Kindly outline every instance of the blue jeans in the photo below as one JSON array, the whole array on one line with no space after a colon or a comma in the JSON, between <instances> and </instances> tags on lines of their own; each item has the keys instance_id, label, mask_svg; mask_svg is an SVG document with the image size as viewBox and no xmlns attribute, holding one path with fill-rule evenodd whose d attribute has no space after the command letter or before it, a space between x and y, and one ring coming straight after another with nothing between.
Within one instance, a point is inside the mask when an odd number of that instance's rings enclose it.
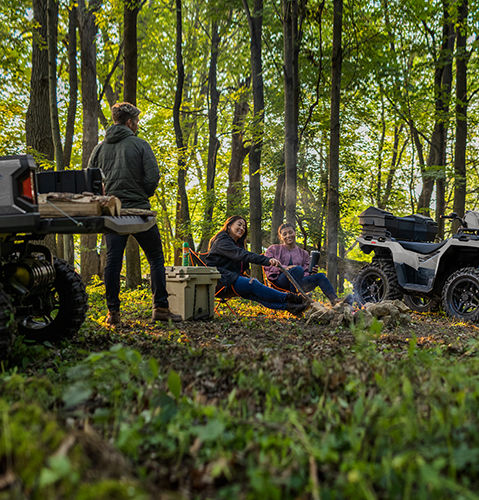
<instances>
[{"instance_id":1,"label":"blue jeans","mask_svg":"<svg viewBox=\"0 0 479 500\"><path fill-rule=\"evenodd\" d=\"M286 300L287 294L273 289L262 284L256 279L252 279L241 276L236 279L233 285L234 290L238 293L238 295L246 299L254 300L271 309L286 309Z\"/></svg>"},{"instance_id":2,"label":"blue jeans","mask_svg":"<svg viewBox=\"0 0 479 500\"><path fill-rule=\"evenodd\" d=\"M319 287L329 300L337 298L336 294L333 287L324 273L318 273L307 276L304 276L304 269L300 266L296 266L293 268L289 269L289 272L305 292L310 292L319 286ZM271 282L280 288L294 292L296 292L294 285L288 280L285 274L281 273L276 280Z\"/></svg>"},{"instance_id":3,"label":"blue jeans","mask_svg":"<svg viewBox=\"0 0 479 500\"><path fill-rule=\"evenodd\" d=\"M144 232L133 234L139 245L143 250L150 265L151 286L153 298L153 307L161 307L168 308L168 296L166 288L166 281L164 263L164 258L161 239L156 223L152 228ZM107 250L104 277L107 306L110 311L119 311L120 307L119 293L120 289L120 276L123 260L123 256L127 241L129 235L122 235L110 233L105 235Z\"/></svg>"}]
</instances>

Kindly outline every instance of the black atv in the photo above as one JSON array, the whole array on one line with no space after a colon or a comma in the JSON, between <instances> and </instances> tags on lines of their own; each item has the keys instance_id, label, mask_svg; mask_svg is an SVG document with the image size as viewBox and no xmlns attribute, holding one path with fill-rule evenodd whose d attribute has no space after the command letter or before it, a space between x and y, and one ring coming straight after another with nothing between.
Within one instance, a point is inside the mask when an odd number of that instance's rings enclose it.
<instances>
[{"instance_id":1,"label":"black atv","mask_svg":"<svg viewBox=\"0 0 479 500\"><path fill-rule=\"evenodd\" d=\"M374 252L372 262L361 269L354 280L354 291L356 298L360 303L377 302L388 299L402 299L411 309L422 312L437 310L441 306L448 316L462 320L479 321L479 224L475 222L475 212L467 212L463 220L454 213L442 218L460 221L461 226L454 236L438 243L432 242L437 233L437 224L430 218L415 214L407 217L396 217L385 211L371 206L359 216L363 234L357 239L362 251L368 254Z\"/></svg>"},{"instance_id":2,"label":"black atv","mask_svg":"<svg viewBox=\"0 0 479 500\"><path fill-rule=\"evenodd\" d=\"M155 217L129 216L102 216L45 218L40 216L37 203L37 193L51 191L78 192L88 191L101 194L101 173L97 170L36 173L36 164L29 155L18 156L0 157L0 359L5 356L16 332L28 339L55 341L71 337L78 331L85 319L88 299L83 282L72 266L65 261L54 257L46 246L37 243L48 234L57 233L65 234L114 232L122 235L148 230L156 222Z\"/></svg>"}]
</instances>

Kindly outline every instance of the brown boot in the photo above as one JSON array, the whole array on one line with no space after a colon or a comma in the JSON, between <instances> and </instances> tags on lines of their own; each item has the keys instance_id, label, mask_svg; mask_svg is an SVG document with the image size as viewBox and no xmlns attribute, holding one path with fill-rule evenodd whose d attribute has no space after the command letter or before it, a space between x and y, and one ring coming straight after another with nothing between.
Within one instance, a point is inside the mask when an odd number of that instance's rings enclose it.
<instances>
[{"instance_id":1,"label":"brown boot","mask_svg":"<svg viewBox=\"0 0 479 500\"><path fill-rule=\"evenodd\" d=\"M120 324L120 312L118 311L109 311L105 321L107 325L112 326L116 326Z\"/></svg>"},{"instance_id":2,"label":"brown boot","mask_svg":"<svg viewBox=\"0 0 479 500\"><path fill-rule=\"evenodd\" d=\"M153 309L152 316L152 320L155 321L166 321L170 320L174 322L178 322L182 321L182 317L179 315L172 313L168 308L158 307Z\"/></svg>"}]
</instances>

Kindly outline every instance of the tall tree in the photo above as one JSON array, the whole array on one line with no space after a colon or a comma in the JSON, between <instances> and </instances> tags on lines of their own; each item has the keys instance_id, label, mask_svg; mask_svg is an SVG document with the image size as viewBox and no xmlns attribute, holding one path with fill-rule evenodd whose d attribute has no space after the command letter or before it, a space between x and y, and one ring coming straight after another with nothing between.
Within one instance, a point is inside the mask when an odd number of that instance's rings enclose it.
<instances>
[{"instance_id":1,"label":"tall tree","mask_svg":"<svg viewBox=\"0 0 479 500\"><path fill-rule=\"evenodd\" d=\"M137 100L138 55L137 44L137 22L140 6L138 0L124 0L124 8L123 12L124 28L123 56L124 68L124 89L123 94L124 100L136 106ZM139 250L139 246L135 238L129 236L126 247L126 285L128 288L135 289L141 284L141 264Z\"/></svg>"},{"instance_id":2,"label":"tall tree","mask_svg":"<svg viewBox=\"0 0 479 500\"><path fill-rule=\"evenodd\" d=\"M176 51L177 81L173 111L173 118L178 158L178 185L176 215L176 238L181 241L187 241L191 249L195 247L191 231L191 224L189 212L188 197L186 189L186 172L187 170L185 144L184 143L180 117L183 89L185 76L182 49L182 0L176 0L176 40L175 47ZM175 264L180 264L180 249L177 247L175 255Z\"/></svg>"},{"instance_id":3,"label":"tall tree","mask_svg":"<svg viewBox=\"0 0 479 500\"><path fill-rule=\"evenodd\" d=\"M249 155L249 185L250 231L251 250L256 253L262 253L262 236L261 229L262 211L261 188L261 179L260 175L264 128L264 93L262 59L262 36L263 14L263 0L253 0L253 7L251 11L247 0L243 0L244 9L247 17L250 34L250 52L253 98L253 138ZM252 272L255 277L261 278L261 270L255 265Z\"/></svg>"},{"instance_id":4,"label":"tall tree","mask_svg":"<svg viewBox=\"0 0 479 500\"><path fill-rule=\"evenodd\" d=\"M237 99L234 103L231 144L231 156L228 171L227 204L226 213L229 215L238 213L242 205L243 187L243 163L245 158L249 151L249 147L245 147L245 119L249 109L248 96L246 90L250 83L249 77L246 82L241 86L239 95Z\"/></svg>"},{"instance_id":5,"label":"tall tree","mask_svg":"<svg viewBox=\"0 0 479 500\"><path fill-rule=\"evenodd\" d=\"M452 60L454 41L454 32L449 5L449 0L443 0L442 34L440 51L435 60L434 77L434 100L435 106L433 130L430 141L430 147L426 165L423 175L423 185L418 202L418 211L429 215L430 203L435 182L437 187L436 200L436 216L438 220L439 230L438 234L442 234L444 226L443 220L438 217L443 213L446 152L448 116L452 77Z\"/></svg>"},{"instance_id":6,"label":"tall tree","mask_svg":"<svg viewBox=\"0 0 479 500\"><path fill-rule=\"evenodd\" d=\"M97 91L96 50L95 40L97 29L95 18L95 13L101 5L99 0L79 0L78 5L81 57L81 84L83 113L82 140L82 168L86 169L91 152L98 141L98 114ZM97 235L81 235L81 274L84 281L88 282L92 276L99 273L99 256L97 252Z\"/></svg>"},{"instance_id":7,"label":"tall tree","mask_svg":"<svg viewBox=\"0 0 479 500\"><path fill-rule=\"evenodd\" d=\"M73 0L69 8L68 26L68 61L69 99L66 126L65 127L65 135L63 157L63 163L66 168L71 164L71 158L73 142L78 95L77 40L77 29L78 25L76 4ZM63 258L73 265L74 263L74 244L73 235L63 235Z\"/></svg>"},{"instance_id":8,"label":"tall tree","mask_svg":"<svg viewBox=\"0 0 479 500\"><path fill-rule=\"evenodd\" d=\"M297 176L298 133L299 77L298 59L300 39L298 28L298 0L282 0L283 23L284 89L285 131L284 151L285 167L285 198L286 220L294 226L296 222Z\"/></svg>"},{"instance_id":9,"label":"tall tree","mask_svg":"<svg viewBox=\"0 0 479 500\"><path fill-rule=\"evenodd\" d=\"M463 216L465 211L466 191L466 157L467 135L467 64L468 56L466 44L467 42L467 32L468 0L460 0L458 11L457 28L456 55L456 124L454 158L454 196L453 209L459 216Z\"/></svg>"},{"instance_id":10,"label":"tall tree","mask_svg":"<svg viewBox=\"0 0 479 500\"><path fill-rule=\"evenodd\" d=\"M58 113L57 94L57 54L58 50L57 46L58 30L58 4L56 0L48 0L47 7L47 34L48 56L49 101L50 113L50 120L55 154L56 168L62 171L64 167L63 160L63 150Z\"/></svg>"},{"instance_id":11,"label":"tall tree","mask_svg":"<svg viewBox=\"0 0 479 500\"><path fill-rule=\"evenodd\" d=\"M331 99L330 122L330 145L328 173L328 200L327 245L327 276L335 290L337 286L338 259L337 261L339 219L339 156L340 134L340 105L341 83L342 57L342 32L343 0L333 0L333 37L331 71Z\"/></svg>"},{"instance_id":12,"label":"tall tree","mask_svg":"<svg viewBox=\"0 0 479 500\"><path fill-rule=\"evenodd\" d=\"M43 155L46 159L53 160L54 156L54 149L50 119L48 74L49 66L48 62L47 37L47 0L33 0L33 16L35 24L33 30L32 63L30 87L30 98L25 120L26 138L26 146L32 148Z\"/></svg>"},{"instance_id":13,"label":"tall tree","mask_svg":"<svg viewBox=\"0 0 479 500\"><path fill-rule=\"evenodd\" d=\"M218 110L219 99L220 95L217 86L217 71L218 51L220 42L220 38L217 21L213 19L211 27L211 38L210 61L208 80L209 107L208 114L209 131L208 152L206 179L206 185L205 206L202 233L202 239L200 245L202 251L206 251L211 235L211 224L215 202L215 184L217 153L220 143L217 136Z\"/></svg>"}]
</instances>

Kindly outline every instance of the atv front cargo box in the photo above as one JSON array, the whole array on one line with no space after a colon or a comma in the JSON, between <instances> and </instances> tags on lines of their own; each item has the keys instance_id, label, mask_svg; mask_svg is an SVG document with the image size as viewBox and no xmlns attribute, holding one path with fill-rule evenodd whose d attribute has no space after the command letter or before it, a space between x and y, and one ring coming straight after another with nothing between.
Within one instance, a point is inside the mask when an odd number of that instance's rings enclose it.
<instances>
[{"instance_id":1,"label":"atv front cargo box","mask_svg":"<svg viewBox=\"0 0 479 500\"><path fill-rule=\"evenodd\" d=\"M374 207L370 207L360 214L359 219L362 229L362 236L375 238L382 237L391 237L400 240L424 242L429 241L433 241L437 233L437 223L430 218L418 214L414 214L406 217L397 217L387 211Z\"/></svg>"}]
</instances>

